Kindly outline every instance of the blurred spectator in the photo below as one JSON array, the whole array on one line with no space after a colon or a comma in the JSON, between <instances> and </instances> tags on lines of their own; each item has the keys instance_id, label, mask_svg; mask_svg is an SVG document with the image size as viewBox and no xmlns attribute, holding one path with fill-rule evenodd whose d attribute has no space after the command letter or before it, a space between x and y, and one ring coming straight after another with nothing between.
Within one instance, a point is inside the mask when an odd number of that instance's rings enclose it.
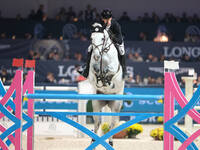
<instances>
[{"instance_id":1,"label":"blurred spectator","mask_svg":"<svg viewBox=\"0 0 200 150\"><path fill-rule=\"evenodd\" d=\"M53 39L52 33L48 33L47 38L48 39Z\"/></svg>"},{"instance_id":2,"label":"blurred spectator","mask_svg":"<svg viewBox=\"0 0 200 150\"><path fill-rule=\"evenodd\" d=\"M28 55L27 59L31 59L40 60L41 56L41 54L37 51L35 51L31 49L31 51L30 49Z\"/></svg>"},{"instance_id":3,"label":"blurred spectator","mask_svg":"<svg viewBox=\"0 0 200 150\"><path fill-rule=\"evenodd\" d=\"M144 77L143 80L144 85L148 85L148 78Z\"/></svg>"},{"instance_id":4,"label":"blurred spectator","mask_svg":"<svg viewBox=\"0 0 200 150\"><path fill-rule=\"evenodd\" d=\"M134 76L133 78L133 73L129 74L129 76L127 80L126 79L126 83L135 83Z\"/></svg>"},{"instance_id":5,"label":"blurred spectator","mask_svg":"<svg viewBox=\"0 0 200 150\"><path fill-rule=\"evenodd\" d=\"M200 42L200 30L198 26L192 25L188 27L187 28L185 32L185 36L184 41L187 42Z\"/></svg>"},{"instance_id":6,"label":"blurred spectator","mask_svg":"<svg viewBox=\"0 0 200 150\"><path fill-rule=\"evenodd\" d=\"M42 17L42 21L45 22L48 20L48 16L45 12Z\"/></svg>"},{"instance_id":7,"label":"blurred spectator","mask_svg":"<svg viewBox=\"0 0 200 150\"><path fill-rule=\"evenodd\" d=\"M157 78L155 83L158 85L163 85L163 78L161 77L159 77Z\"/></svg>"},{"instance_id":8,"label":"blurred spectator","mask_svg":"<svg viewBox=\"0 0 200 150\"><path fill-rule=\"evenodd\" d=\"M155 23L159 23L160 21L160 19L158 15L154 12L152 12L152 14L151 21Z\"/></svg>"},{"instance_id":9,"label":"blurred spectator","mask_svg":"<svg viewBox=\"0 0 200 150\"><path fill-rule=\"evenodd\" d=\"M36 16L35 14L36 19L41 21L43 17L44 13L44 5L41 4L39 7L39 9L37 11Z\"/></svg>"},{"instance_id":10,"label":"blurred spectator","mask_svg":"<svg viewBox=\"0 0 200 150\"><path fill-rule=\"evenodd\" d=\"M67 12L67 21L72 21L73 23L75 16L76 18L76 13L74 11L72 6L70 6Z\"/></svg>"},{"instance_id":11,"label":"blurred spectator","mask_svg":"<svg viewBox=\"0 0 200 150\"><path fill-rule=\"evenodd\" d=\"M146 12L145 12L143 17L142 20L144 22L150 22L151 20L151 19L148 13Z\"/></svg>"},{"instance_id":12,"label":"blurred spectator","mask_svg":"<svg viewBox=\"0 0 200 150\"><path fill-rule=\"evenodd\" d=\"M199 87L200 85L200 75L199 77L198 75L197 80L195 80L194 85L195 87Z\"/></svg>"},{"instance_id":13,"label":"blurred spectator","mask_svg":"<svg viewBox=\"0 0 200 150\"><path fill-rule=\"evenodd\" d=\"M3 68L1 70L1 75L0 73L1 80L3 83L4 84L11 83L11 78L10 74L7 73L7 69Z\"/></svg>"},{"instance_id":14,"label":"blurred spectator","mask_svg":"<svg viewBox=\"0 0 200 150\"><path fill-rule=\"evenodd\" d=\"M93 11L91 7L91 5L87 5L85 12L85 20L90 21L94 20L93 19Z\"/></svg>"},{"instance_id":15,"label":"blurred spectator","mask_svg":"<svg viewBox=\"0 0 200 150\"><path fill-rule=\"evenodd\" d=\"M74 34L73 39L77 40L86 41L87 41L87 37L82 33L80 32L78 32Z\"/></svg>"},{"instance_id":16,"label":"blurred spectator","mask_svg":"<svg viewBox=\"0 0 200 150\"><path fill-rule=\"evenodd\" d=\"M63 36L60 36L59 39L61 42L63 40Z\"/></svg>"},{"instance_id":17,"label":"blurred spectator","mask_svg":"<svg viewBox=\"0 0 200 150\"><path fill-rule=\"evenodd\" d=\"M28 17L28 19L33 20L35 20L35 16L36 16L35 10L32 9L29 14Z\"/></svg>"},{"instance_id":18,"label":"blurred spectator","mask_svg":"<svg viewBox=\"0 0 200 150\"><path fill-rule=\"evenodd\" d=\"M158 62L158 59L155 55L152 60L152 62Z\"/></svg>"},{"instance_id":19,"label":"blurred spectator","mask_svg":"<svg viewBox=\"0 0 200 150\"><path fill-rule=\"evenodd\" d=\"M16 38L16 35L12 35L11 38L13 40L17 39Z\"/></svg>"},{"instance_id":20,"label":"blurred spectator","mask_svg":"<svg viewBox=\"0 0 200 150\"><path fill-rule=\"evenodd\" d=\"M60 9L57 15L56 16L57 19L62 21L66 21L67 17L66 9L63 7L61 8Z\"/></svg>"},{"instance_id":21,"label":"blurred spectator","mask_svg":"<svg viewBox=\"0 0 200 150\"><path fill-rule=\"evenodd\" d=\"M139 85L143 84L142 83L142 80L140 75L137 74L135 78L135 83Z\"/></svg>"},{"instance_id":22,"label":"blurred spectator","mask_svg":"<svg viewBox=\"0 0 200 150\"><path fill-rule=\"evenodd\" d=\"M56 15L55 19L56 21L60 21L61 19L59 15Z\"/></svg>"},{"instance_id":23,"label":"blurred spectator","mask_svg":"<svg viewBox=\"0 0 200 150\"><path fill-rule=\"evenodd\" d=\"M181 61L186 62L191 62L191 59L189 55L185 54L184 54L181 59Z\"/></svg>"},{"instance_id":24,"label":"blurred spectator","mask_svg":"<svg viewBox=\"0 0 200 150\"><path fill-rule=\"evenodd\" d=\"M176 18L176 22L179 23L181 23L181 17L177 16Z\"/></svg>"},{"instance_id":25,"label":"blurred spectator","mask_svg":"<svg viewBox=\"0 0 200 150\"><path fill-rule=\"evenodd\" d=\"M46 37L46 30L44 26L40 23L39 23L35 25L34 30L34 34L35 38L40 39L42 39Z\"/></svg>"},{"instance_id":26,"label":"blurred spectator","mask_svg":"<svg viewBox=\"0 0 200 150\"><path fill-rule=\"evenodd\" d=\"M32 35L29 33L25 33L24 38L28 40L31 39L32 39Z\"/></svg>"},{"instance_id":27,"label":"blurred spectator","mask_svg":"<svg viewBox=\"0 0 200 150\"><path fill-rule=\"evenodd\" d=\"M73 39L75 35L76 33L77 35L78 30L76 26L74 24L68 23L64 25L63 30L63 36L62 34L64 40L65 39Z\"/></svg>"},{"instance_id":28,"label":"blurred spectator","mask_svg":"<svg viewBox=\"0 0 200 150\"><path fill-rule=\"evenodd\" d=\"M74 59L81 62L82 60L82 54L80 52L76 52L74 56L76 58Z\"/></svg>"},{"instance_id":29,"label":"blurred spectator","mask_svg":"<svg viewBox=\"0 0 200 150\"><path fill-rule=\"evenodd\" d=\"M52 60L59 61L60 60L60 56L57 50L56 49L52 51L48 54L47 60Z\"/></svg>"},{"instance_id":30,"label":"blurred spectator","mask_svg":"<svg viewBox=\"0 0 200 150\"><path fill-rule=\"evenodd\" d=\"M159 59L160 62L164 62L165 58L164 54L163 56L162 54L160 57L160 61Z\"/></svg>"},{"instance_id":31,"label":"blurred spectator","mask_svg":"<svg viewBox=\"0 0 200 150\"><path fill-rule=\"evenodd\" d=\"M78 15L77 16L77 17L79 21L83 21L84 19L84 15L83 11L79 11Z\"/></svg>"},{"instance_id":32,"label":"blurred spectator","mask_svg":"<svg viewBox=\"0 0 200 150\"><path fill-rule=\"evenodd\" d=\"M6 33L5 32L0 34L0 39L6 39L7 37Z\"/></svg>"},{"instance_id":33,"label":"blurred spectator","mask_svg":"<svg viewBox=\"0 0 200 150\"><path fill-rule=\"evenodd\" d=\"M187 17L188 19L186 12L184 12L182 13L181 22L188 22L188 21Z\"/></svg>"},{"instance_id":34,"label":"blurred spectator","mask_svg":"<svg viewBox=\"0 0 200 150\"><path fill-rule=\"evenodd\" d=\"M200 20L199 16L196 14L194 14L193 17L193 23L198 23Z\"/></svg>"},{"instance_id":35,"label":"blurred spectator","mask_svg":"<svg viewBox=\"0 0 200 150\"><path fill-rule=\"evenodd\" d=\"M143 62L143 59L138 52L135 52L132 60L135 62Z\"/></svg>"},{"instance_id":36,"label":"blurred spectator","mask_svg":"<svg viewBox=\"0 0 200 150\"><path fill-rule=\"evenodd\" d=\"M47 60L53 60L54 58L54 52L50 52L47 57Z\"/></svg>"},{"instance_id":37,"label":"blurred spectator","mask_svg":"<svg viewBox=\"0 0 200 150\"><path fill-rule=\"evenodd\" d=\"M127 55L128 60L132 60L133 62L133 57L135 56L131 53L128 53L128 57Z\"/></svg>"},{"instance_id":38,"label":"blurred spectator","mask_svg":"<svg viewBox=\"0 0 200 150\"><path fill-rule=\"evenodd\" d=\"M30 51L29 49L29 53L27 59L28 59L32 60L34 56L34 52L32 49Z\"/></svg>"},{"instance_id":39,"label":"blurred spectator","mask_svg":"<svg viewBox=\"0 0 200 150\"><path fill-rule=\"evenodd\" d=\"M165 13L163 20L163 22L168 23L170 23L170 14L169 13Z\"/></svg>"},{"instance_id":40,"label":"blurred spectator","mask_svg":"<svg viewBox=\"0 0 200 150\"><path fill-rule=\"evenodd\" d=\"M86 36L82 33L81 32L80 39L82 41L87 41L88 40Z\"/></svg>"},{"instance_id":41,"label":"blurred spectator","mask_svg":"<svg viewBox=\"0 0 200 150\"><path fill-rule=\"evenodd\" d=\"M156 79L154 78L151 79L151 84L156 84Z\"/></svg>"},{"instance_id":42,"label":"blurred spectator","mask_svg":"<svg viewBox=\"0 0 200 150\"><path fill-rule=\"evenodd\" d=\"M156 82L155 78L154 78L150 76L148 76L147 80L148 78L148 83L149 85L154 84L156 84Z\"/></svg>"},{"instance_id":43,"label":"blurred spectator","mask_svg":"<svg viewBox=\"0 0 200 150\"><path fill-rule=\"evenodd\" d=\"M60 60L60 58L59 54L57 50L54 50L53 60L58 61Z\"/></svg>"},{"instance_id":44,"label":"blurred spectator","mask_svg":"<svg viewBox=\"0 0 200 150\"><path fill-rule=\"evenodd\" d=\"M154 56L152 54L148 54L146 61L147 62L153 62L153 60Z\"/></svg>"},{"instance_id":45,"label":"blurred spectator","mask_svg":"<svg viewBox=\"0 0 200 150\"><path fill-rule=\"evenodd\" d=\"M186 33L184 38L184 42L192 42L193 40L192 41L192 36L189 35L191 34Z\"/></svg>"},{"instance_id":46,"label":"blurred spectator","mask_svg":"<svg viewBox=\"0 0 200 150\"><path fill-rule=\"evenodd\" d=\"M38 60L40 60L41 54L40 53L35 51L33 57L33 59Z\"/></svg>"},{"instance_id":47,"label":"blurred spectator","mask_svg":"<svg viewBox=\"0 0 200 150\"><path fill-rule=\"evenodd\" d=\"M65 61L69 61L70 60L70 56L68 55L66 55L63 60Z\"/></svg>"},{"instance_id":48,"label":"blurred spectator","mask_svg":"<svg viewBox=\"0 0 200 150\"><path fill-rule=\"evenodd\" d=\"M143 20L141 16L138 16L136 20L138 23L142 23L143 21Z\"/></svg>"},{"instance_id":49,"label":"blurred spectator","mask_svg":"<svg viewBox=\"0 0 200 150\"><path fill-rule=\"evenodd\" d=\"M140 31L138 40L141 41L147 41L147 34L145 32L141 32Z\"/></svg>"},{"instance_id":50,"label":"blurred spectator","mask_svg":"<svg viewBox=\"0 0 200 150\"><path fill-rule=\"evenodd\" d=\"M48 72L46 76L46 78L44 82L47 83L57 83L56 79L55 78L53 73L52 72Z\"/></svg>"},{"instance_id":51,"label":"blurred spectator","mask_svg":"<svg viewBox=\"0 0 200 150\"><path fill-rule=\"evenodd\" d=\"M174 14L170 13L170 22L174 22L172 23L176 22L176 16L175 18Z\"/></svg>"},{"instance_id":52,"label":"blurred spectator","mask_svg":"<svg viewBox=\"0 0 200 150\"><path fill-rule=\"evenodd\" d=\"M100 20L100 16L96 8L93 8L92 13L93 13L93 17L92 17L94 21L99 22Z\"/></svg>"},{"instance_id":53,"label":"blurred spectator","mask_svg":"<svg viewBox=\"0 0 200 150\"><path fill-rule=\"evenodd\" d=\"M122 21L130 21L131 20L126 11L125 10L119 20Z\"/></svg>"}]
</instances>

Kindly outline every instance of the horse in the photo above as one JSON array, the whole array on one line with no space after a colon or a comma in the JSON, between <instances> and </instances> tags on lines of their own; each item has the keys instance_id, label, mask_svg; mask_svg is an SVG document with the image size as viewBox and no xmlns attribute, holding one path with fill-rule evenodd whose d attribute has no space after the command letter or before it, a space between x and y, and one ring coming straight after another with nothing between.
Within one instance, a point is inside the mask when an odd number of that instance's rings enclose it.
<instances>
[{"instance_id":1,"label":"horse","mask_svg":"<svg viewBox=\"0 0 200 150\"><path fill-rule=\"evenodd\" d=\"M96 92L96 94L123 94L124 92L124 86L125 82L122 77L122 68L119 61L118 56L118 52L108 33L106 29L103 29L102 25L98 23L95 23L92 25L93 29L91 35L91 40L92 52L91 56L89 74L88 78L90 82L93 86ZM106 105L110 108L111 112L120 112L122 105L122 101L117 100L115 101L107 101L105 100L101 101L95 100L93 101L92 102L93 112L100 112L105 105L106 107ZM93 116L94 122L94 131L97 135L97 132L99 128L101 123L100 120L100 116ZM117 116L112 116L110 128L110 130L112 130L119 119L119 117ZM109 143L112 147L113 145L113 140L111 136L109 139ZM94 141L93 139L92 142Z\"/></svg>"}]
</instances>

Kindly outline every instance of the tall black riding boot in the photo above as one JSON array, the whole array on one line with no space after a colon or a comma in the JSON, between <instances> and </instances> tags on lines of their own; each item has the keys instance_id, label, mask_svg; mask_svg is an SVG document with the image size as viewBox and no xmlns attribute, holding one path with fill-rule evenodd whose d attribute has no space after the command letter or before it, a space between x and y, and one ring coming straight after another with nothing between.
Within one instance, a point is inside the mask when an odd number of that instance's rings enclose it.
<instances>
[{"instance_id":1,"label":"tall black riding boot","mask_svg":"<svg viewBox=\"0 0 200 150\"><path fill-rule=\"evenodd\" d=\"M120 62L120 63L122 67L123 75L122 76L124 80L127 74L126 67L126 56L125 55L121 55L119 56L120 60L119 58Z\"/></svg>"},{"instance_id":2,"label":"tall black riding boot","mask_svg":"<svg viewBox=\"0 0 200 150\"><path fill-rule=\"evenodd\" d=\"M90 52L88 52L87 59L87 61L85 65L84 66L83 68L82 66L83 70L82 71L78 71L80 74L86 78L88 77L89 73L90 63L92 51Z\"/></svg>"}]
</instances>

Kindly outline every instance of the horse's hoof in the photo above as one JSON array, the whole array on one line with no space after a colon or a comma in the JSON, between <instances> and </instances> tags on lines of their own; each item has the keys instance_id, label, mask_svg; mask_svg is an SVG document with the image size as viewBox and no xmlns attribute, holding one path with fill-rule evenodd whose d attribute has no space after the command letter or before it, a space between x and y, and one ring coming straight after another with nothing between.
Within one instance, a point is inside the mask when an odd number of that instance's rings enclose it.
<instances>
[{"instance_id":1,"label":"horse's hoof","mask_svg":"<svg viewBox=\"0 0 200 150\"><path fill-rule=\"evenodd\" d=\"M113 148L113 141L109 141L109 143Z\"/></svg>"},{"instance_id":2,"label":"horse's hoof","mask_svg":"<svg viewBox=\"0 0 200 150\"><path fill-rule=\"evenodd\" d=\"M96 140L92 139L91 142L92 143Z\"/></svg>"}]
</instances>

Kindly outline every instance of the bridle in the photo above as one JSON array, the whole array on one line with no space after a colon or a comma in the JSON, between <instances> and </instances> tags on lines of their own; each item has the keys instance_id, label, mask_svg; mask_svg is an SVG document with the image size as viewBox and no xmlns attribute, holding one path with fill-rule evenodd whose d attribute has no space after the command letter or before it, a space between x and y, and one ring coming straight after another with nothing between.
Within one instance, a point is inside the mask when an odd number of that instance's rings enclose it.
<instances>
[{"instance_id":1,"label":"bridle","mask_svg":"<svg viewBox=\"0 0 200 150\"><path fill-rule=\"evenodd\" d=\"M98 49L101 56L104 54L102 53L106 53L110 50L110 46L114 43L111 41L111 42L108 46L104 48L105 43L109 40L107 39L106 38L104 33L104 38L102 39L104 39L102 44L96 45L93 43L91 43L92 47L93 45L95 50L96 47ZM98 48L101 46L102 46L102 49ZM102 33L103 33L103 32L102 31Z\"/></svg>"},{"instance_id":2,"label":"bridle","mask_svg":"<svg viewBox=\"0 0 200 150\"><path fill-rule=\"evenodd\" d=\"M98 86L98 82L100 81L103 83L102 87L108 85L106 84L110 85L111 83L112 77L115 75L106 76L106 73L103 73L103 66L102 68L103 64L102 66L103 62L102 57L104 53L108 53L108 51L109 51L112 44L114 44L111 40L111 42L107 47L106 44L108 40L108 37L107 40L104 32L100 32L103 33L104 37L103 39L104 39L102 44L96 45L95 44L91 42L91 44L93 47L93 49L98 49L100 56L101 56L100 61L100 73L99 75L95 74L96 75L97 83ZM100 49L100 46L102 46L102 49ZM100 88L99 86L98 88Z\"/></svg>"}]
</instances>

